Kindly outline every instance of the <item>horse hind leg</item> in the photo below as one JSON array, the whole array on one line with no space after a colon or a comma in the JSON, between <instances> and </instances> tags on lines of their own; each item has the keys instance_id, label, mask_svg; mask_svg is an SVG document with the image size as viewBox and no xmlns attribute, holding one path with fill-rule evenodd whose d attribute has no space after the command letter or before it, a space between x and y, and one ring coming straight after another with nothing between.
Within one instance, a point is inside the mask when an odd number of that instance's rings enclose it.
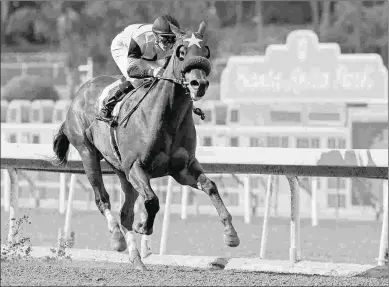
<instances>
[{"instance_id":1,"label":"horse hind leg","mask_svg":"<svg viewBox=\"0 0 389 287\"><path fill-rule=\"evenodd\" d=\"M151 235L142 234L141 243L141 256L142 258L146 258L152 254L151 244L150 243L151 239ZM147 212L145 209L143 199L142 197L138 197L138 203L140 214L141 222L145 222L147 219Z\"/></svg>"},{"instance_id":2,"label":"horse hind leg","mask_svg":"<svg viewBox=\"0 0 389 287\"><path fill-rule=\"evenodd\" d=\"M141 259L137 246L135 238L135 233L132 226L134 221L134 207L136 200L138 196L138 192L134 189L130 182L128 182L124 174L117 172L118 177L119 177L122 189L125 195L125 199L120 212L121 223L125 236L128 249L130 262L134 269L143 270L147 270Z\"/></svg>"},{"instance_id":3,"label":"horse hind leg","mask_svg":"<svg viewBox=\"0 0 389 287\"><path fill-rule=\"evenodd\" d=\"M106 217L108 225L108 230L112 233L111 238L111 247L112 249L120 252L124 251L127 247L125 239L120 229L119 225L117 221L114 217L111 211L111 206L109 196L105 188L103 181L99 157L97 150L84 148L85 149L79 150L79 151L83 164L87 177L91 185L95 195L95 200L97 207L102 214Z\"/></svg>"}]
</instances>

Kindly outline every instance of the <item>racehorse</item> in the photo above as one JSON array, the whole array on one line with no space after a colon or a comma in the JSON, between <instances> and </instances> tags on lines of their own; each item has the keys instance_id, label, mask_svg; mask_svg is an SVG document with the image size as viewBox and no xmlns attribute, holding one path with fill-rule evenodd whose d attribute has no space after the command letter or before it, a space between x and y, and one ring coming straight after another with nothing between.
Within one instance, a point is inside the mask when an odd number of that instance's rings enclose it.
<instances>
[{"instance_id":1,"label":"racehorse","mask_svg":"<svg viewBox=\"0 0 389 287\"><path fill-rule=\"evenodd\" d=\"M203 190L209 196L217 211L224 228L224 243L231 247L239 246L240 241L232 222L232 218L221 198L216 185L205 175L200 163L196 158L196 132L192 114L193 102L202 99L209 85L207 77L211 71L211 65L209 59L210 51L204 40L205 23L202 21L197 32L183 31L171 24L171 27L177 37L173 52L161 78L156 79L136 90L129 98L125 99L117 118L119 124L115 127L116 133L117 151L113 150L110 134L113 128L109 123L96 120L98 109L98 100L104 88L118 80L115 76L99 76L88 81L81 86L71 104L66 117L53 141L53 149L56 155L54 164L66 164L70 143L74 146L80 155L88 179L94 191L96 204L100 212L106 217L111 234L111 247L119 252L128 249L130 262L135 269L147 270L141 259L135 240L135 232L144 235L152 235L155 216L159 210L159 201L150 184L150 179L170 175L180 184ZM120 221L124 236L117 221L112 214L109 196L104 186L100 162L104 158L120 179L121 187L125 195L125 199L120 211ZM142 199L141 221L134 223L134 205L139 193Z\"/></svg>"}]
</instances>

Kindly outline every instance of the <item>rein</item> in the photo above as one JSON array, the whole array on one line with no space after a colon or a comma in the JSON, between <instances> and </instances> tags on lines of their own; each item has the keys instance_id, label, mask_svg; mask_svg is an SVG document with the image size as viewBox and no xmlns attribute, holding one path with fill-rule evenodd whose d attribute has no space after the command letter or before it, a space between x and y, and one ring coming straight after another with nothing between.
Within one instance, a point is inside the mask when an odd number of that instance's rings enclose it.
<instances>
[{"instance_id":1,"label":"rein","mask_svg":"<svg viewBox=\"0 0 389 287\"><path fill-rule=\"evenodd\" d=\"M120 121L119 125L121 125L125 122L124 128L125 126L126 128L128 121L128 120L133 113L139 106L140 104L158 80L159 79L154 79L150 86L146 92L136 105L132 108L130 112Z\"/></svg>"}]
</instances>

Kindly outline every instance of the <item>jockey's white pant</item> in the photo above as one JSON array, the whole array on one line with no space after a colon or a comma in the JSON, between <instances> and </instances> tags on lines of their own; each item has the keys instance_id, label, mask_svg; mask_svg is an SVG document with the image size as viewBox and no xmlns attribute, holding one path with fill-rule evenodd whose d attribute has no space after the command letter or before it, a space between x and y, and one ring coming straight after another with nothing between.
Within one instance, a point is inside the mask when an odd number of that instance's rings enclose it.
<instances>
[{"instance_id":1,"label":"jockey's white pant","mask_svg":"<svg viewBox=\"0 0 389 287\"><path fill-rule=\"evenodd\" d=\"M127 58L128 52L128 47L121 38L121 36L119 33L113 40L111 44L111 54L114 60L121 72L127 79L128 80L130 79L127 74L128 60L128 56Z\"/></svg>"},{"instance_id":2,"label":"jockey's white pant","mask_svg":"<svg viewBox=\"0 0 389 287\"><path fill-rule=\"evenodd\" d=\"M121 72L126 78L126 79L132 83L135 88L145 80L131 78L128 76L127 71L129 63L132 59L128 59L128 50L129 48L125 41L122 38L120 33L113 40L111 44L111 54L114 60ZM148 68L153 68L160 67L164 64L159 61L148 61L141 59L139 63L141 67Z\"/></svg>"}]
</instances>

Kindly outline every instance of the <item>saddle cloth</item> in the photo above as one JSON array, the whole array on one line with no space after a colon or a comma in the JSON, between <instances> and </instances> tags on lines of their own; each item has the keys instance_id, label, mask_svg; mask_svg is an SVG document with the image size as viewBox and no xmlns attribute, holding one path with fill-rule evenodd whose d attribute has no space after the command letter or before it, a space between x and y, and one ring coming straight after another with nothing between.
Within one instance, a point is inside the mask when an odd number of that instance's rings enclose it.
<instances>
[{"instance_id":1,"label":"saddle cloth","mask_svg":"<svg viewBox=\"0 0 389 287\"><path fill-rule=\"evenodd\" d=\"M110 95L113 93L115 93L118 88L119 84L122 82L124 78L121 78L106 87L104 89L98 99L98 108L100 111L103 107L104 102L108 97ZM114 107L116 108L119 103Z\"/></svg>"}]
</instances>

